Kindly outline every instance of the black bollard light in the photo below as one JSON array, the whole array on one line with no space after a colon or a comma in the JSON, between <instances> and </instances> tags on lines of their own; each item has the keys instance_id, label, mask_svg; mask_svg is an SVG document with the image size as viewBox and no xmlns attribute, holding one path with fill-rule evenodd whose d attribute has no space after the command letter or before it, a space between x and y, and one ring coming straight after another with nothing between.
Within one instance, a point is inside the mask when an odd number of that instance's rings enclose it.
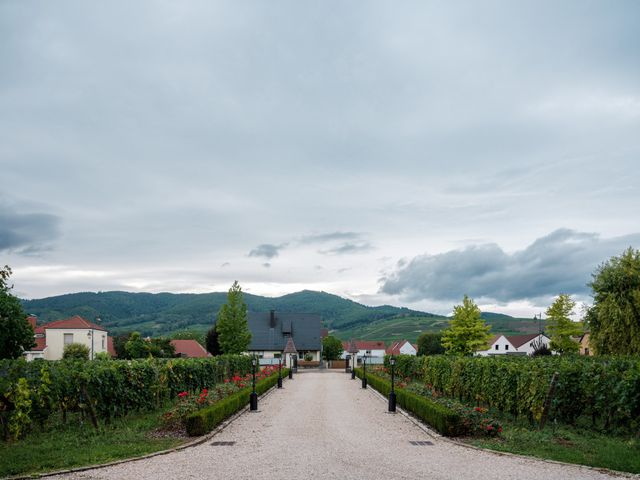
<instances>
[{"instance_id":1,"label":"black bollard light","mask_svg":"<svg viewBox=\"0 0 640 480\"><path fill-rule=\"evenodd\" d=\"M279 368L278 375L277 388L282 388L282 381L283 383L282 376L282 371L281 373L282 365L282 359L280 356L279 361Z\"/></svg>"},{"instance_id":2,"label":"black bollard light","mask_svg":"<svg viewBox=\"0 0 640 480\"><path fill-rule=\"evenodd\" d=\"M349 373L350 371L350 363L351 355L346 355L345 360L345 373Z\"/></svg>"},{"instance_id":3,"label":"black bollard light","mask_svg":"<svg viewBox=\"0 0 640 480\"><path fill-rule=\"evenodd\" d=\"M363 355L363 371L362 384L362 388L365 389L367 388L366 367L366 362L367 354Z\"/></svg>"},{"instance_id":4,"label":"black bollard light","mask_svg":"<svg viewBox=\"0 0 640 480\"><path fill-rule=\"evenodd\" d=\"M391 368L391 391L389 395L388 404L388 411L396 413L396 396L394 388L394 369L396 361L395 356L391 356L390 360Z\"/></svg>"},{"instance_id":5,"label":"black bollard light","mask_svg":"<svg viewBox=\"0 0 640 480\"><path fill-rule=\"evenodd\" d=\"M250 411L257 411L258 407L258 397L255 388L255 382L256 368L257 360L255 356L253 356L252 361L252 392L250 395Z\"/></svg>"}]
</instances>

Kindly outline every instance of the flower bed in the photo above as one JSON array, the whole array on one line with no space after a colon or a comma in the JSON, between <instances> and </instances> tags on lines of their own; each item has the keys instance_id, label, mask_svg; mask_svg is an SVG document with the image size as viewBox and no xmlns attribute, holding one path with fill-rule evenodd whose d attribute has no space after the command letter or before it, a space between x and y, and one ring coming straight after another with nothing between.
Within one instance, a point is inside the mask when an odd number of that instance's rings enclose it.
<instances>
[{"instance_id":1,"label":"flower bed","mask_svg":"<svg viewBox=\"0 0 640 480\"><path fill-rule=\"evenodd\" d=\"M226 397L200 408L184 417L184 422L187 432L191 436L199 436L210 432L224 420L238 411L248 404L252 390L247 384L251 384L251 376L245 377L235 376L228 382L240 389ZM277 383L278 377L278 369L268 367L260 373L260 381L256 374L256 393L259 395L267 391ZM284 379L288 373L288 369L282 368L282 375Z\"/></svg>"}]
</instances>

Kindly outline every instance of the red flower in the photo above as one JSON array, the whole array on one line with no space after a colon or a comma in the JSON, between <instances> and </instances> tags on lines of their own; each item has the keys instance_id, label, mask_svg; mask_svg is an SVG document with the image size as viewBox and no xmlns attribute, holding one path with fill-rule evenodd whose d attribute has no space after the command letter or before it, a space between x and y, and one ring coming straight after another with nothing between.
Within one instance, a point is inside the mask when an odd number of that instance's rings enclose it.
<instances>
[{"instance_id":1,"label":"red flower","mask_svg":"<svg viewBox=\"0 0 640 480\"><path fill-rule=\"evenodd\" d=\"M494 425L489 424L489 426L488 424L486 428L487 430L488 431L492 431L494 427L492 426Z\"/></svg>"},{"instance_id":2,"label":"red flower","mask_svg":"<svg viewBox=\"0 0 640 480\"><path fill-rule=\"evenodd\" d=\"M178 394L178 398L179 396L180 398L188 396L188 392L187 391L183 391Z\"/></svg>"},{"instance_id":3,"label":"red flower","mask_svg":"<svg viewBox=\"0 0 640 480\"><path fill-rule=\"evenodd\" d=\"M501 433L503 429L502 428L500 425L498 428L498 433Z\"/></svg>"},{"instance_id":4,"label":"red flower","mask_svg":"<svg viewBox=\"0 0 640 480\"><path fill-rule=\"evenodd\" d=\"M205 396L208 394L208 390L206 388L202 390L202 395L206 395Z\"/></svg>"}]
</instances>

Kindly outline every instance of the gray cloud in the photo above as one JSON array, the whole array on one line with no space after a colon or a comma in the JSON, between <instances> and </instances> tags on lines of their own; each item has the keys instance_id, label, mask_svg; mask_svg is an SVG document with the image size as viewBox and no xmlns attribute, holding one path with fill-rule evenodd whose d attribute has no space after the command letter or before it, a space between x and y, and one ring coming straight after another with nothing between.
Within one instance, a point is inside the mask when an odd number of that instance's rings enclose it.
<instances>
[{"instance_id":1,"label":"gray cloud","mask_svg":"<svg viewBox=\"0 0 640 480\"><path fill-rule=\"evenodd\" d=\"M381 292L402 297L412 301L427 299L440 300L458 300L465 294L475 297L503 302L552 296L561 293L587 295L589 291L587 284L591 279L591 275L599 264L614 255L619 255L628 246L640 246L640 233L602 240L598 234L577 232L569 229L560 229L538 239L525 249L511 254L505 252L496 244L476 245L435 255L419 255L404 266L400 265L394 274L382 280Z\"/></svg>"},{"instance_id":2,"label":"gray cloud","mask_svg":"<svg viewBox=\"0 0 640 480\"><path fill-rule=\"evenodd\" d=\"M286 244L277 245L271 244L261 244L249 252L249 257L263 257L269 259L279 256L279 251L286 247Z\"/></svg>"},{"instance_id":3,"label":"gray cloud","mask_svg":"<svg viewBox=\"0 0 640 480\"><path fill-rule=\"evenodd\" d=\"M370 243L366 242L359 243L345 243L338 246L337 247L324 250L320 250L317 252L326 255L342 255L364 253L371 251L373 247Z\"/></svg>"},{"instance_id":4,"label":"gray cloud","mask_svg":"<svg viewBox=\"0 0 640 480\"><path fill-rule=\"evenodd\" d=\"M271 263L267 262L263 263L262 266L266 268L270 268L271 267Z\"/></svg>"},{"instance_id":5,"label":"gray cloud","mask_svg":"<svg viewBox=\"0 0 640 480\"><path fill-rule=\"evenodd\" d=\"M305 244L322 243L336 241L341 241L356 240L362 237L362 233L350 232L333 232L331 233L308 235L301 237L300 243Z\"/></svg>"},{"instance_id":6,"label":"gray cloud","mask_svg":"<svg viewBox=\"0 0 640 480\"><path fill-rule=\"evenodd\" d=\"M60 219L55 215L39 213L18 213L9 209L8 207L0 207L0 251L8 251L23 255L36 255L51 248L52 243L58 238Z\"/></svg>"}]
</instances>

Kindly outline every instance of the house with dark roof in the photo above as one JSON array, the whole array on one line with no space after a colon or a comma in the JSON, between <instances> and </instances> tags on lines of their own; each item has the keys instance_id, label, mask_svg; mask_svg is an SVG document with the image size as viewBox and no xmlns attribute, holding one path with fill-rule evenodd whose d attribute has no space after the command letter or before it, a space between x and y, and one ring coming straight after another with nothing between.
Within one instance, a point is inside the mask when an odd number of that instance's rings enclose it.
<instances>
[{"instance_id":1,"label":"house with dark roof","mask_svg":"<svg viewBox=\"0 0 640 480\"><path fill-rule=\"evenodd\" d=\"M65 346L74 343L86 345L89 349L91 360L97 353L107 352L115 357L115 351L105 328L76 315L67 319L52 322L38 326L36 317L30 315L27 319L33 328L36 345L31 350L23 352L28 361L38 358L49 360L58 360L62 358Z\"/></svg>"},{"instance_id":2,"label":"house with dark roof","mask_svg":"<svg viewBox=\"0 0 640 480\"><path fill-rule=\"evenodd\" d=\"M476 352L476 355L483 356L504 355L532 355L538 345L545 345L549 348L550 339L544 333L535 333L530 334L507 336L500 334L495 336L490 340L488 349Z\"/></svg>"},{"instance_id":3,"label":"house with dark roof","mask_svg":"<svg viewBox=\"0 0 640 480\"><path fill-rule=\"evenodd\" d=\"M298 353L298 358L303 358L308 354L312 357L312 361L321 361L321 316L314 314L271 311L267 312L248 312L248 326L252 335L251 341L248 351L263 359L274 359L280 356L286 345L288 339L292 338Z\"/></svg>"}]
</instances>

